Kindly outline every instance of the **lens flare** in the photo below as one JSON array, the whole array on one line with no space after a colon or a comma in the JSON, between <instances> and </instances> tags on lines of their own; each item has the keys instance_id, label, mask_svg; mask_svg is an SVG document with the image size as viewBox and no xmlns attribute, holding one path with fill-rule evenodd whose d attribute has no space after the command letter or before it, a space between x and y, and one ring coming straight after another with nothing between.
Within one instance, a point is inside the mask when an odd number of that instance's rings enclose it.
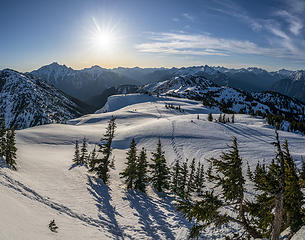
<instances>
[{"instance_id":1,"label":"lens flare","mask_svg":"<svg viewBox=\"0 0 305 240\"><path fill-rule=\"evenodd\" d=\"M94 24L94 28L91 34L90 39L90 43L93 48L98 51L108 52L114 49L116 45L118 38L115 31L114 32L114 27L107 26L100 26L94 17L93 16L92 20Z\"/></svg>"}]
</instances>

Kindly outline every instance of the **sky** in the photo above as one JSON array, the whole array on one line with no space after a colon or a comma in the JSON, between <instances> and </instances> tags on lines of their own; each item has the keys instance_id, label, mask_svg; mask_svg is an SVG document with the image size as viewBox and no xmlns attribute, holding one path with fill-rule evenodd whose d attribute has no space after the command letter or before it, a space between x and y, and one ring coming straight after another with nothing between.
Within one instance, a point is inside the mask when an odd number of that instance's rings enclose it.
<instances>
[{"instance_id":1,"label":"sky","mask_svg":"<svg viewBox=\"0 0 305 240\"><path fill-rule=\"evenodd\" d=\"M0 69L11 68L20 71L30 71L53 62L67 65L75 69L80 69L96 65L107 68L121 67L176 67L201 65L222 66L233 68L256 66L272 71L283 68L290 69L305 69L305 0L299 0L184 0L57 0L47 1L35 0L20 1L1 1L0 28Z\"/></svg>"}]
</instances>

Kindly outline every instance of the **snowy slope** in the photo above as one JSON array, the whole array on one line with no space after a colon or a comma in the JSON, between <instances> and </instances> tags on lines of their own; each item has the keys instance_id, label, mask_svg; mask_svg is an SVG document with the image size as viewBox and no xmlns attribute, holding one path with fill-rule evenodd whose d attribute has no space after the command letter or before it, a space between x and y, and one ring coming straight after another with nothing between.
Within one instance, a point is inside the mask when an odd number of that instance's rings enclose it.
<instances>
[{"instance_id":1,"label":"snowy slope","mask_svg":"<svg viewBox=\"0 0 305 240\"><path fill-rule=\"evenodd\" d=\"M194 99L203 101L205 105L217 107L224 112L249 113L257 113L258 111L263 114L272 113L294 118L298 120L305 118L305 104L299 101L278 93L274 92L253 93L251 94L245 92L231 87L217 86L211 81L200 75L197 74L193 75L182 75L178 77L174 77L168 80L162 82L149 84L141 88L140 91L152 94L161 94L179 97Z\"/></svg>"},{"instance_id":2,"label":"snowy slope","mask_svg":"<svg viewBox=\"0 0 305 240\"><path fill-rule=\"evenodd\" d=\"M0 71L0 115L4 114L7 125L11 127L13 126L18 129L54 122L60 122L62 123L69 119L77 117L89 112L90 108L84 104L66 95L54 87L47 84L44 80L28 75L23 74L9 69Z\"/></svg>"},{"instance_id":3,"label":"snowy slope","mask_svg":"<svg viewBox=\"0 0 305 240\"><path fill-rule=\"evenodd\" d=\"M149 154L155 150L159 136L169 165L172 166L175 161L194 158L207 166L206 157L217 156L223 151L234 135L238 139L240 146L240 154L253 168L258 160L270 162L274 155L272 143L274 139L274 131L261 119L239 114L235 118L236 124L224 124L206 121L210 109L203 107L201 102L186 99L169 97L158 97L135 94L132 95L118 95L110 97L107 106L107 112L87 115L70 121L66 124L50 124L17 131L18 163L18 172L12 172L0 163L0 215L5 217L0 219L0 239L113 239L186 239L190 226L179 214L175 213L172 198L156 194L150 187L147 196L132 191L126 192L123 180L118 176L124 167L126 152L132 137L135 137L138 149L145 147ZM114 115L117 119L117 129L113 143L116 169L111 171L110 187L106 187L83 167L74 167L71 160L74 152L73 142L84 137L89 138L90 150L99 142L109 119ZM291 153L299 166L305 151L303 147L305 137L291 133L280 131L280 137L289 141ZM239 226L234 225L212 232L208 228L201 239L223 239L227 233L240 230ZM50 232L46 225L54 218L59 228L57 233ZM180 105L184 112L165 108L165 104ZM213 116L217 117L217 110L213 109ZM201 119L197 121L197 113Z\"/></svg>"}]
</instances>

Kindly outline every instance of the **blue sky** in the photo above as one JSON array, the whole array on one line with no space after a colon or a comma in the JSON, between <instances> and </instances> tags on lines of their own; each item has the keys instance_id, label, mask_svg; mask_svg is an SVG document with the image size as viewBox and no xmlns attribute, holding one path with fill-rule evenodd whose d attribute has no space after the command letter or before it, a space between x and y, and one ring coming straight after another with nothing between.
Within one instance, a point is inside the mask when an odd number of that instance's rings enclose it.
<instances>
[{"instance_id":1,"label":"blue sky","mask_svg":"<svg viewBox=\"0 0 305 240\"><path fill-rule=\"evenodd\" d=\"M123 0L119 1L85 0L20 1L11 0L1 2L0 29L0 69L7 67L22 71L29 71L55 61L77 69L98 65L109 68L119 66L132 67L136 66L145 67L175 67L198 65L218 65L237 68L242 67L255 66L273 70L282 68L293 69L305 69L305 0L252 0L194 0L190 1L148 0Z\"/></svg>"}]
</instances>

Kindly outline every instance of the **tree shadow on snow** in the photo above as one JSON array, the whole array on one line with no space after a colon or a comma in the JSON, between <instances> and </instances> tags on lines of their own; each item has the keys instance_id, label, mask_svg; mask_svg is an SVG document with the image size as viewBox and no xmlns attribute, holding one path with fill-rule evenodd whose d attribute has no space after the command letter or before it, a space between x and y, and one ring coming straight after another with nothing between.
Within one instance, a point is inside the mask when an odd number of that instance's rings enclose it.
<instances>
[{"instance_id":1,"label":"tree shadow on snow","mask_svg":"<svg viewBox=\"0 0 305 240\"><path fill-rule=\"evenodd\" d=\"M10 168L8 164L6 162L1 156L0 158L0 168Z\"/></svg>"},{"instance_id":2,"label":"tree shadow on snow","mask_svg":"<svg viewBox=\"0 0 305 240\"><path fill-rule=\"evenodd\" d=\"M116 215L120 215L119 214L116 210L111 204L110 202L112 198L111 197L109 193L110 188L102 182L102 180L92 176L87 176L88 180L88 188L87 188L90 194L92 194L96 202L96 205L99 211L100 212L98 216L101 220L110 223L105 225L108 228L109 232L113 234L116 238L117 239L124 239L123 232L118 223L116 219Z\"/></svg>"},{"instance_id":3,"label":"tree shadow on snow","mask_svg":"<svg viewBox=\"0 0 305 240\"><path fill-rule=\"evenodd\" d=\"M69 167L68 171L69 170L73 170L72 169L78 166L78 164L74 163Z\"/></svg>"},{"instance_id":4,"label":"tree shadow on snow","mask_svg":"<svg viewBox=\"0 0 305 240\"><path fill-rule=\"evenodd\" d=\"M171 203L172 199L162 196L161 195L162 199L154 199L150 197L143 193L136 191L128 190L124 199L129 201L131 207L138 212L134 214L139 218L139 222L142 226L141 229L149 236L153 239L164 239L164 235L166 239L176 239L173 232L173 225L169 224L169 220L174 221L175 226L190 226L187 220L177 214L175 206ZM163 233L163 236L158 235L158 231ZM167 211L165 212L160 208L163 208Z\"/></svg>"}]
</instances>

